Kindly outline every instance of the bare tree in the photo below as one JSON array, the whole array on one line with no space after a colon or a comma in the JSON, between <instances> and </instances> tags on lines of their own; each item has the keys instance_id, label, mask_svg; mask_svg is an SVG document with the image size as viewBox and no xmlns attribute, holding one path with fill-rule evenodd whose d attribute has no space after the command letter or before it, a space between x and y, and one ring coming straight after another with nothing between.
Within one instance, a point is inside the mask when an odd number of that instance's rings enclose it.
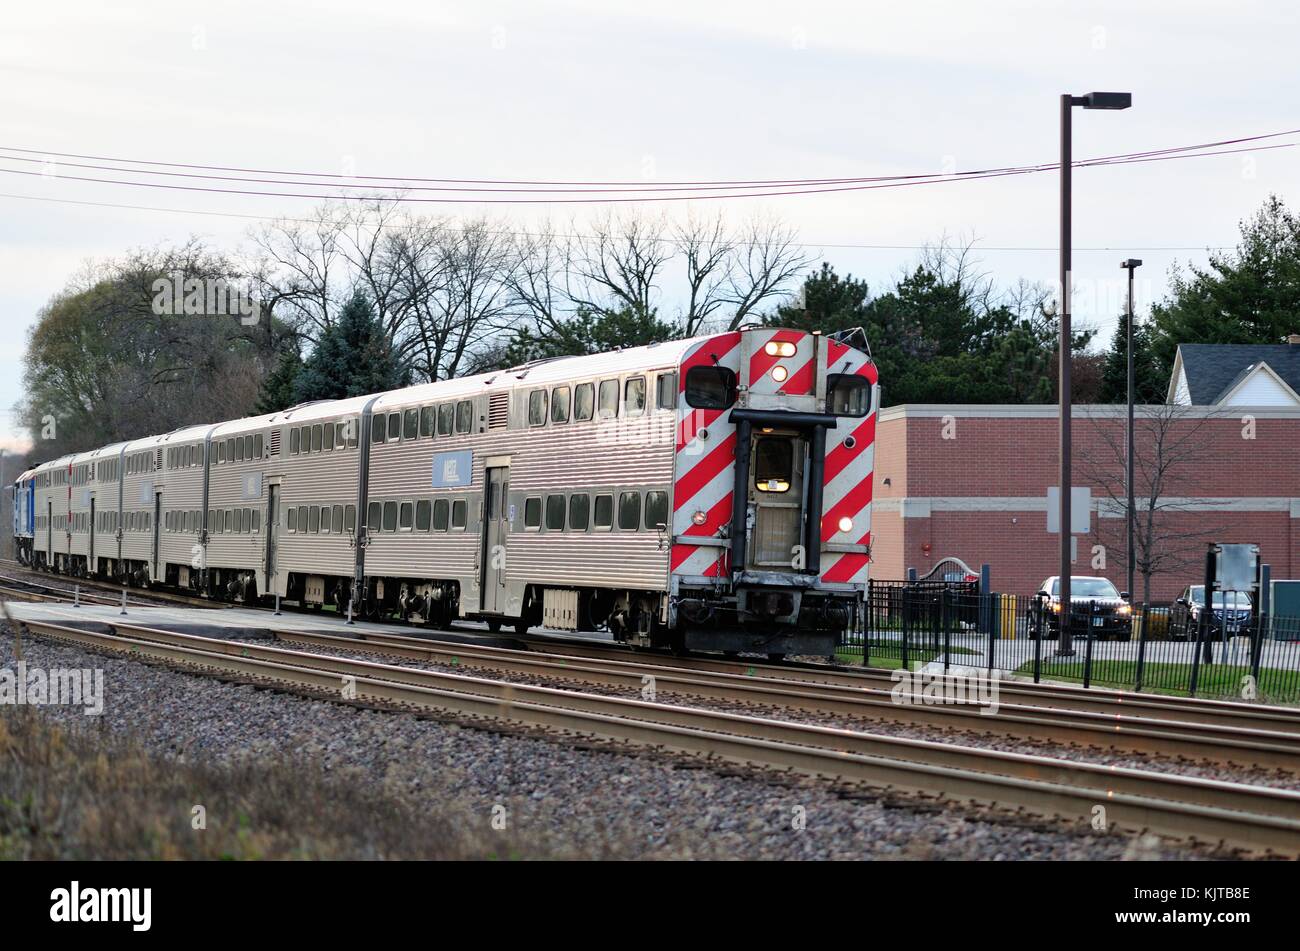
<instances>
[{"instance_id":1,"label":"bare tree","mask_svg":"<svg viewBox=\"0 0 1300 951\"><path fill-rule=\"evenodd\" d=\"M258 298L263 307L294 326L303 337L313 341L333 322L336 306L348 288L339 286L340 279L345 277L346 261L339 246L340 234L345 226L343 213L326 204L318 208L308 221L281 219L255 229L250 236L256 248L254 263L250 269L257 284Z\"/></svg>"},{"instance_id":2,"label":"bare tree","mask_svg":"<svg viewBox=\"0 0 1300 951\"><path fill-rule=\"evenodd\" d=\"M1171 403L1137 407L1134 430L1134 492L1135 496L1134 567L1144 583L1142 601L1150 604L1152 576L1159 574L1178 573L1197 568L1203 561L1206 543L1222 533L1223 525L1212 515L1200 515L1190 527L1187 520L1174 517L1214 505L1214 499L1195 497L1201 482L1200 472L1211 452L1213 415ZM1099 531L1108 552L1121 553L1114 559L1127 572L1127 492L1125 482L1126 439L1123 418L1108 410L1091 416L1092 428L1079 453L1080 471L1090 483L1100 488L1103 506L1121 517L1099 519Z\"/></svg>"},{"instance_id":3,"label":"bare tree","mask_svg":"<svg viewBox=\"0 0 1300 951\"><path fill-rule=\"evenodd\" d=\"M610 316L625 309L648 315L654 310L657 282L661 271L673 255L671 242L666 240L667 222L663 216L615 215L610 211L590 224L590 233L571 235L566 246L566 295L572 304L598 315Z\"/></svg>"},{"instance_id":4,"label":"bare tree","mask_svg":"<svg viewBox=\"0 0 1300 951\"><path fill-rule=\"evenodd\" d=\"M755 217L747 223L735 241L736 246L727 302L735 308L727 329L734 330L741 326L749 315L764 303L775 298L788 297L787 285L816 259L797 244L795 231L773 218Z\"/></svg>"},{"instance_id":5,"label":"bare tree","mask_svg":"<svg viewBox=\"0 0 1300 951\"><path fill-rule=\"evenodd\" d=\"M691 214L673 229L678 250L684 258L688 296L682 319L682 336L689 337L697 335L717 310L728 303L736 267L736 240L729 232L720 211L710 219L703 219Z\"/></svg>"}]
</instances>

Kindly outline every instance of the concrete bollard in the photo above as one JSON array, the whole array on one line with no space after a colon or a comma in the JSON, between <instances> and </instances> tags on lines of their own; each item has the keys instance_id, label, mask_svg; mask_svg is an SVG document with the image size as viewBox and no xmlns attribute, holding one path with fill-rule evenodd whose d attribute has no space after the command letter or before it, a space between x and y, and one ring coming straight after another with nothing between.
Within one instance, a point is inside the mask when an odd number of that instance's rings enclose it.
<instances>
[{"instance_id":1,"label":"concrete bollard","mask_svg":"<svg viewBox=\"0 0 1300 951\"><path fill-rule=\"evenodd\" d=\"M120 615L127 615L127 593L125 589L122 591L122 595Z\"/></svg>"}]
</instances>

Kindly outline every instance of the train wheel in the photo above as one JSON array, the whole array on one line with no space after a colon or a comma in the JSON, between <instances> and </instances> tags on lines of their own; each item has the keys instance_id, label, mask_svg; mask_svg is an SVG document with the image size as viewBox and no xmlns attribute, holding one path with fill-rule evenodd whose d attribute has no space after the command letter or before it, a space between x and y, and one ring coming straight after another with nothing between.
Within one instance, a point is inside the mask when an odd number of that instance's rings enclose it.
<instances>
[{"instance_id":1,"label":"train wheel","mask_svg":"<svg viewBox=\"0 0 1300 951\"><path fill-rule=\"evenodd\" d=\"M515 622L514 627L515 633L521 637L527 634L531 626L526 619L521 618Z\"/></svg>"},{"instance_id":2,"label":"train wheel","mask_svg":"<svg viewBox=\"0 0 1300 951\"><path fill-rule=\"evenodd\" d=\"M503 624L500 619L494 618L492 619L488 619L486 623L490 632L494 634L499 633Z\"/></svg>"}]
</instances>

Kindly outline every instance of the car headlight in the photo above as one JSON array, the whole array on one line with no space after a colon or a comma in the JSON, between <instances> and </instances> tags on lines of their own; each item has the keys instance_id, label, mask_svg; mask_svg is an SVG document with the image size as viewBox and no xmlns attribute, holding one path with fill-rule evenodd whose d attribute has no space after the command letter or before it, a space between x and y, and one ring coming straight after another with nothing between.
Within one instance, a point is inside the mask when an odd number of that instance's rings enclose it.
<instances>
[{"instance_id":1,"label":"car headlight","mask_svg":"<svg viewBox=\"0 0 1300 951\"><path fill-rule=\"evenodd\" d=\"M1051 610L1055 613L1059 614L1061 610L1061 606L1059 602L1051 602Z\"/></svg>"},{"instance_id":2,"label":"car headlight","mask_svg":"<svg viewBox=\"0 0 1300 951\"><path fill-rule=\"evenodd\" d=\"M1130 616L1132 613L1132 608L1130 604L1124 603L1117 608L1117 614L1124 616Z\"/></svg>"}]
</instances>

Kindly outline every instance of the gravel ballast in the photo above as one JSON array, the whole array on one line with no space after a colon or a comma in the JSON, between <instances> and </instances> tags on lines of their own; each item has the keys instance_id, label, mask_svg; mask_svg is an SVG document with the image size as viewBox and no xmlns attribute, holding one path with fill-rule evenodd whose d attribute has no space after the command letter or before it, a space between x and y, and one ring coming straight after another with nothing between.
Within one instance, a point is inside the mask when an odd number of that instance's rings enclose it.
<instances>
[{"instance_id":1,"label":"gravel ballast","mask_svg":"<svg viewBox=\"0 0 1300 951\"><path fill-rule=\"evenodd\" d=\"M466 822L505 823L531 841L549 841L557 853L574 857L669 858L1095 859L1208 857L1209 853L1141 837L1050 828L955 808L855 793L846 796L822 783L758 777L745 771L683 766L680 759L593 749L571 738L555 740L464 727L404 714L367 710L234 684L29 639L23 641L23 658L30 667L99 667L105 672L105 710L99 717L86 717L79 708L43 707L42 713L67 725L129 737L164 756L222 764L254 756L302 762L339 776L341 781L375 783L432 813L454 812ZM15 668L13 636L0 640L0 667Z\"/></svg>"}]
</instances>

